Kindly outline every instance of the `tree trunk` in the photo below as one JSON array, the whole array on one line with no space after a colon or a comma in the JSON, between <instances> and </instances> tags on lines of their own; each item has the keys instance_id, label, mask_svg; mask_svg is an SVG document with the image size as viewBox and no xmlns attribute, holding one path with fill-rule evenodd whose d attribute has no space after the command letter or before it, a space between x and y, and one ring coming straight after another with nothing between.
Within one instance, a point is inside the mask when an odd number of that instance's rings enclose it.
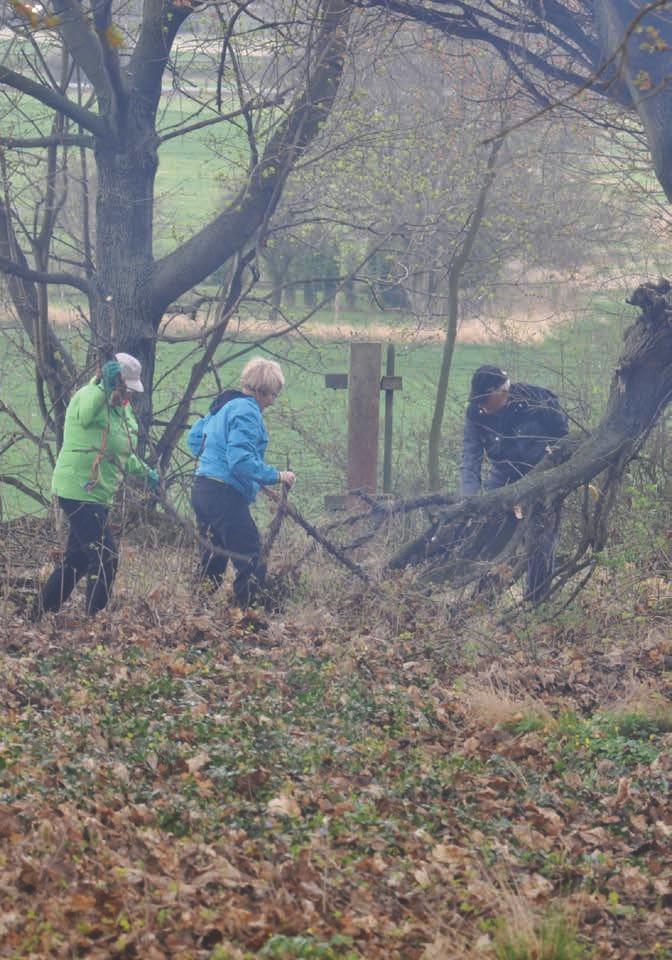
<instances>
[{"instance_id":1,"label":"tree trunk","mask_svg":"<svg viewBox=\"0 0 672 960\"><path fill-rule=\"evenodd\" d=\"M317 296L315 284L311 281L305 281L303 284L303 294L304 306L307 308L313 308L317 302Z\"/></svg>"},{"instance_id":2,"label":"tree trunk","mask_svg":"<svg viewBox=\"0 0 672 960\"><path fill-rule=\"evenodd\" d=\"M449 378L455 346L458 322L458 313L459 277L451 275L449 279L448 300L448 316L442 354L440 373L436 391L435 402L429 437L428 456L428 469L429 487L431 491L438 490L440 486L439 465L439 455L441 446L442 428Z\"/></svg>"},{"instance_id":3,"label":"tree trunk","mask_svg":"<svg viewBox=\"0 0 672 960\"><path fill-rule=\"evenodd\" d=\"M286 260L272 250L267 250L264 254L264 259L269 275L271 283L271 292L270 296L271 304L271 311L269 315L269 320L273 322L277 320L279 316L283 297L283 283L285 279L287 271L287 265Z\"/></svg>"},{"instance_id":4,"label":"tree trunk","mask_svg":"<svg viewBox=\"0 0 672 960\"><path fill-rule=\"evenodd\" d=\"M357 291L355 287L355 283L353 279L349 279L344 286L345 301L347 310L353 312L357 310L358 303L357 302Z\"/></svg>"},{"instance_id":5,"label":"tree trunk","mask_svg":"<svg viewBox=\"0 0 672 960\"><path fill-rule=\"evenodd\" d=\"M342 0L319 0L314 9L314 24L292 87L260 154L253 123L248 127L249 178L210 220L167 255L155 260L152 247L154 181L159 161L156 116L161 99L162 79L180 26L199 4L145 3L133 49L121 57L116 46L110 4L98 4L86 12L77 1L54 0L67 72L73 63L91 85L93 95L85 107L66 96L69 74L56 90L39 59L27 66L25 74L0 64L0 84L38 101L57 115L53 136L32 137L29 146L55 150L66 146L94 146L97 172L95 268L85 241L86 260L69 271L47 272L48 257L34 270L15 242L10 209L0 200L0 271L9 275L9 288L23 322L35 343L35 314L45 316L40 330L42 354L68 371L57 350L51 350L52 331L46 327L46 311L41 314L35 284L66 284L84 292L89 300L92 341L88 360L100 363L117 351L129 352L141 361L146 392L137 397L142 452L152 420L152 385L158 327L165 308L236 256L247 265L247 251L260 241L261 247L289 176L329 116L345 68L351 6ZM184 420L181 404L164 431L173 441L176 422L181 430ZM62 116L78 126L79 134L66 134ZM161 451L164 463L169 455L168 441ZM186 122L182 132L194 132L196 126ZM49 405L42 403L45 419L49 419ZM163 142L178 132L163 133ZM67 390L62 391L64 411Z\"/></svg>"},{"instance_id":6,"label":"tree trunk","mask_svg":"<svg viewBox=\"0 0 672 960\"><path fill-rule=\"evenodd\" d=\"M614 57L616 66L644 126L656 174L668 199L672 201L672 95L669 84L669 51L672 40L672 25L661 3L632 4L629 0L595 0L595 20L602 45L608 57Z\"/></svg>"},{"instance_id":7,"label":"tree trunk","mask_svg":"<svg viewBox=\"0 0 672 960\"><path fill-rule=\"evenodd\" d=\"M142 437L146 438L151 421L151 387L153 380L156 345L155 335L162 315L153 305L151 282L153 266L153 222L154 182L158 165L156 139L152 120L135 114L128 117L128 131L119 150L105 141L98 141L96 148L97 179L97 235L96 254L99 300L93 309L92 324L94 342L103 361L116 351L126 352L140 359L146 392L135 399Z\"/></svg>"},{"instance_id":8,"label":"tree trunk","mask_svg":"<svg viewBox=\"0 0 672 960\"><path fill-rule=\"evenodd\" d=\"M498 139L491 148L483 181L479 190L475 205L468 220L463 241L453 254L448 273L448 315L440 375L438 384L430 433L428 456L428 469L430 490L437 490L440 484L439 471L439 454L441 442L441 435L449 377L455 345L459 315L459 289L462 273L471 255L484 217L488 195L495 178L495 163L503 141ZM435 294L436 287L433 283L430 287L430 294Z\"/></svg>"}]
</instances>

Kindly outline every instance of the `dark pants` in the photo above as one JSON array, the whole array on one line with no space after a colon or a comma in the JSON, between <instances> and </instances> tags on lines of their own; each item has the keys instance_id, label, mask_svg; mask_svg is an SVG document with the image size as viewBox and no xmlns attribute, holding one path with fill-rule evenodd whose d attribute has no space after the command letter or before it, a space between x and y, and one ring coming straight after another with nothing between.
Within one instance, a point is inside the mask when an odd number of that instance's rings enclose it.
<instances>
[{"instance_id":1,"label":"dark pants","mask_svg":"<svg viewBox=\"0 0 672 960\"><path fill-rule=\"evenodd\" d=\"M45 612L58 610L68 598L81 577L87 575L86 596L86 613L92 615L103 609L109 600L118 565L118 554L117 547L107 527L109 508L97 503L59 498L59 505L69 519L69 535L62 563L52 572L43 589L40 600L41 610Z\"/></svg>"},{"instance_id":2,"label":"dark pants","mask_svg":"<svg viewBox=\"0 0 672 960\"><path fill-rule=\"evenodd\" d=\"M230 557L237 572L233 586L235 601L243 609L254 601L257 589L265 581L266 569L260 561L261 544L259 533L244 497L230 485L205 477L196 477L192 488L191 501L196 515L201 543L201 578L211 592L216 590L221 584Z\"/></svg>"},{"instance_id":3,"label":"dark pants","mask_svg":"<svg viewBox=\"0 0 672 960\"><path fill-rule=\"evenodd\" d=\"M558 539L560 511L556 509L537 506L530 519L528 528L525 532L525 547L527 551L527 569L524 599L535 606L545 601L549 594L555 567L555 556ZM511 539L519 522L513 512L509 512L497 523L491 521L486 553L479 554L481 561L494 561L502 547L507 545ZM482 575L477 586L477 594L485 594L497 589L500 580L498 575L494 572ZM462 536L469 534L462 527Z\"/></svg>"},{"instance_id":4,"label":"dark pants","mask_svg":"<svg viewBox=\"0 0 672 960\"><path fill-rule=\"evenodd\" d=\"M559 536L560 510L556 508L545 508L538 504L533 512L528 533L529 545L525 599L535 605L542 603L548 596L555 567L555 555Z\"/></svg>"},{"instance_id":5,"label":"dark pants","mask_svg":"<svg viewBox=\"0 0 672 960\"><path fill-rule=\"evenodd\" d=\"M527 534L528 553L527 564L527 578L524 599L536 606L548 598L555 567L555 556L559 537L560 509L556 507L545 507L538 503L534 508ZM503 472L495 464L488 477L484 486L487 491L498 489L516 480L518 476L511 477ZM508 517L512 523L517 523L512 514Z\"/></svg>"}]
</instances>

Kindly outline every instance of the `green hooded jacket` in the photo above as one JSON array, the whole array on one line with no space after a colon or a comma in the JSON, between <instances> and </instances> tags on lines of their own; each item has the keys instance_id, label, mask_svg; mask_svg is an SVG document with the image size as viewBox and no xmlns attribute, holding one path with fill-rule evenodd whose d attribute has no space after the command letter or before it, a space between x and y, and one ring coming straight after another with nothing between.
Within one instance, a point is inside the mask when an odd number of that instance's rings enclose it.
<instances>
[{"instance_id":1,"label":"green hooded jacket","mask_svg":"<svg viewBox=\"0 0 672 960\"><path fill-rule=\"evenodd\" d=\"M52 479L52 492L63 498L111 505L116 491L126 473L147 477L150 468L132 452L137 442L137 422L130 406L109 406L103 387L94 380L77 391L71 400L66 411L63 444L58 456Z\"/></svg>"}]
</instances>

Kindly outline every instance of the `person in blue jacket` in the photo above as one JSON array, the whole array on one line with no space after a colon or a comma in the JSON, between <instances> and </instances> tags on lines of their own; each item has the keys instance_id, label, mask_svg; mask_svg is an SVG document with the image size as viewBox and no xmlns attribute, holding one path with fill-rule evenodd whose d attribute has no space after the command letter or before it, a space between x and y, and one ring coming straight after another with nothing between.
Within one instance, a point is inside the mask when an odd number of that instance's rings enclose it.
<instances>
[{"instance_id":1,"label":"person in blue jacket","mask_svg":"<svg viewBox=\"0 0 672 960\"><path fill-rule=\"evenodd\" d=\"M284 385L283 372L277 362L255 356L244 368L241 375L241 391L227 391L210 414L198 420L189 431L188 442L191 451L198 459L191 497L202 545L200 574L207 591L214 591L220 586L230 557L236 570L233 588L235 601L243 609L253 602L258 588L264 582L266 570L260 560L260 536L249 508L262 486L282 483L291 488L296 478L292 471L281 471L263 461L269 439L261 413L275 402Z\"/></svg>"},{"instance_id":2,"label":"person in blue jacket","mask_svg":"<svg viewBox=\"0 0 672 960\"><path fill-rule=\"evenodd\" d=\"M568 433L568 420L555 394L546 388L523 383L511 383L506 371L494 365L485 365L478 368L473 375L465 420L460 475L461 495L470 496L483 490L493 490L518 480L542 459L552 444ZM546 599L554 570L559 524L559 511L539 505L533 512L533 546L528 557L526 598L536 605ZM489 465L487 476L482 478L483 464L486 459Z\"/></svg>"}]
</instances>

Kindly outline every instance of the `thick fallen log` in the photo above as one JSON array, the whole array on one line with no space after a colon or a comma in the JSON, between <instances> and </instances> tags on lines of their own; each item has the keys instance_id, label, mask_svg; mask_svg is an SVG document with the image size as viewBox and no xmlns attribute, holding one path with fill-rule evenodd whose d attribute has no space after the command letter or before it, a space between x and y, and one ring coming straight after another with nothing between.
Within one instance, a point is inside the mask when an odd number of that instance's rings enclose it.
<instances>
[{"instance_id":1,"label":"thick fallen log","mask_svg":"<svg viewBox=\"0 0 672 960\"><path fill-rule=\"evenodd\" d=\"M656 284L647 283L637 288L627 302L640 308L640 315L624 336L624 348L614 372L606 411L599 425L590 436L570 436L525 477L507 487L451 503L448 495L436 521L419 537L403 546L389 561L389 569L399 569L411 564L426 563L425 577L429 580L465 584L482 576L486 565L506 566L512 557L518 574L520 554L527 549L532 530L531 518L537 505L558 509L570 494L591 484L592 496L584 496L584 532L570 562L578 569L587 553L598 553L606 542L608 517L618 486L628 464L637 456L650 432L672 397L672 295L669 281L663 280ZM567 564L557 575L567 580Z\"/></svg>"}]
</instances>

